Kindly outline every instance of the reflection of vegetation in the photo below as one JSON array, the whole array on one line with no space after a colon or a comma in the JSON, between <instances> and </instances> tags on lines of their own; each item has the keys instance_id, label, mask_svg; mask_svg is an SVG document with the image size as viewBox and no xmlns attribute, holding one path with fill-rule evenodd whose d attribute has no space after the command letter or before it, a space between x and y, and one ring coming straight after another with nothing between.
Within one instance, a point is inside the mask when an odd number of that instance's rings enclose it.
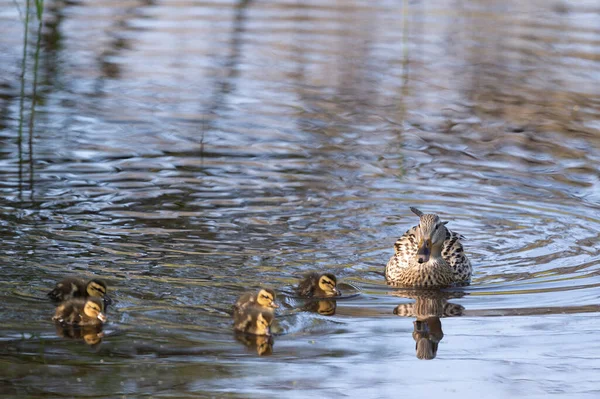
<instances>
[{"instance_id":1,"label":"reflection of vegetation","mask_svg":"<svg viewBox=\"0 0 600 399\"><path fill-rule=\"evenodd\" d=\"M35 0L36 14L38 22L36 48L34 57L33 84L31 98L31 106L28 123L28 135L29 186L31 197L33 194L33 132L37 91L39 60L39 53L41 42L43 22L43 18L44 0ZM27 0L24 23L23 55L21 67L21 80L19 115L18 138L19 168L19 191L20 197L22 197L23 167L23 131L24 119L25 81L26 77L27 55L29 32L29 17L31 13L31 0Z\"/></svg>"}]
</instances>

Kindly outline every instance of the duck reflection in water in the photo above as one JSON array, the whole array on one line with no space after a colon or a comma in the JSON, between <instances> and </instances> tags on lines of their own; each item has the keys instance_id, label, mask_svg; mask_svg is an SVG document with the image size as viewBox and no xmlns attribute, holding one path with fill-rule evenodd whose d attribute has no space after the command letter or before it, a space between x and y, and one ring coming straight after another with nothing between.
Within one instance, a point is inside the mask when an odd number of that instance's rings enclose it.
<instances>
[{"instance_id":1,"label":"duck reflection in water","mask_svg":"<svg viewBox=\"0 0 600 399\"><path fill-rule=\"evenodd\" d=\"M415 291L407 291L395 291L394 296L400 296L406 298L415 299L415 302L406 304L400 304L394 308L393 314L403 317L415 317L417 320L413 322L414 328L412 336L416 343L415 349L417 358L429 360L435 358L437 354L439 344L444 335L440 318L445 317L454 317L461 316L465 308L461 305L448 302L449 299L462 297L465 293L459 292Z\"/></svg>"},{"instance_id":2,"label":"duck reflection in water","mask_svg":"<svg viewBox=\"0 0 600 399\"><path fill-rule=\"evenodd\" d=\"M64 338L76 340L82 340L93 349L97 349L102 341L104 335L102 325L85 326L58 324L57 322L56 327L56 332L57 336Z\"/></svg>"},{"instance_id":3,"label":"duck reflection in water","mask_svg":"<svg viewBox=\"0 0 600 399\"><path fill-rule=\"evenodd\" d=\"M260 356L267 356L272 354L273 350L274 341L272 336L258 335L253 335L245 333L240 332L236 332L235 335L236 340L240 342L246 346L250 351L255 351Z\"/></svg>"}]
</instances>

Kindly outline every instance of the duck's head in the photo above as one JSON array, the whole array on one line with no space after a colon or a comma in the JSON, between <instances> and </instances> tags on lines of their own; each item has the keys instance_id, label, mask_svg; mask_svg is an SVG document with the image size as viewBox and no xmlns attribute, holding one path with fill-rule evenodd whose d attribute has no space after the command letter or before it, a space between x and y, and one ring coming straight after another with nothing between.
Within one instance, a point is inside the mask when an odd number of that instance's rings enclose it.
<instances>
[{"instance_id":1,"label":"duck's head","mask_svg":"<svg viewBox=\"0 0 600 399\"><path fill-rule=\"evenodd\" d=\"M333 274L329 273L325 273L319 276L318 284L319 288L324 292L325 296L329 297L330 296L337 296L341 294L337 289L337 279Z\"/></svg>"},{"instance_id":2,"label":"duck's head","mask_svg":"<svg viewBox=\"0 0 600 399\"><path fill-rule=\"evenodd\" d=\"M268 312L257 311L252 313L250 321L251 325L249 329L252 333L256 335L267 336L271 335L270 327L274 317L272 313Z\"/></svg>"},{"instance_id":3,"label":"duck's head","mask_svg":"<svg viewBox=\"0 0 600 399\"><path fill-rule=\"evenodd\" d=\"M441 252L441 248L446 238L447 230L445 226L446 222L442 222L438 216L434 214L424 214L416 208L410 207L411 211L420 217L420 222L416 229L416 237L418 242L417 259L418 263L425 263L429 261L432 252Z\"/></svg>"},{"instance_id":4,"label":"duck's head","mask_svg":"<svg viewBox=\"0 0 600 399\"><path fill-rule=\"evenodd\" d=\"M92 279L87 283L86 288L86 292L89 297L95 297L102 298L104 301L105 307L112 304L112 300L107 294L107 287L106 283L102 280L98 279Z\"/></svg>"},{"instance_id":5,"label":"duck's head","mask_svg":"<svg viewBox=\"0 0 600 399\"><path fill-rule=\"evenodd\" d=\"M265 307L274 308L278 308L278 306L275 302L276 295L274 291L272 289L266 288L261 288L258 293L257 296L257 302L260 306Z\"/></svg>"},{"instance_id":6,"label":"duck's head","mask_svg":"<svg viewBox=\"0 0 600 399\"><path fill-rule=\"evenodd\" d=\"M103 301L99 299L94 297L89 297L86 302L83 310L85 315L93 319L99 319L102 323L106 322L107 318L103 311Z\"/></svg>"}]
</instances>

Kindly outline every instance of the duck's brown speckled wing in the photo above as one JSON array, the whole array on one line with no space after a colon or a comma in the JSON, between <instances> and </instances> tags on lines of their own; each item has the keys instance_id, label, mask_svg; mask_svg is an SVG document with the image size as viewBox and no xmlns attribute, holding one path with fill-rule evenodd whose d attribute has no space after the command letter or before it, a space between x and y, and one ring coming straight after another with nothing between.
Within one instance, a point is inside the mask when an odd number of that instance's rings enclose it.
<instances>
[{"instance_id":1,"label":"duck's brown speckled wing","mask_svg":"<svg viewBox=\"0 0 600 399\"><path fill-rule=\"evenodd\" d=\"M409 264L409 260L415 257L418 250L418 244L416 236L416 230L417 226L414 226L407 231L396 241L394 245L395 255L401 264Z\"/></svg>"},{"instance_id":2,"label":"duck's brown speckled wing","mask_svg":"<svg viewBox=\"0 0 600 399\"><path fill-rule=\"evenodd\" d=\"M395 254L389 260L385 270L386 279L389 281L393 281L396 277L404 268L408 267L410 260L415 257L418 249L418 245L416 237L416 226L414 226L407 231L395 242L394 247Z\"/></svg>"},{"instance_id":3,"label":"duck's brown speckled wing","mask_svg":"<svg viewBox=\"0 0 600 399\"><path fill-rule=\"evenodd\" d=\"M444 259L452 268L455 280L460 283L466 283L470 282L472 269L471 264L464 251L461 241L464 237L457 233L447 230L446 239L444 242L442 250L442 256Z\"/></svg>"}]
</instances>

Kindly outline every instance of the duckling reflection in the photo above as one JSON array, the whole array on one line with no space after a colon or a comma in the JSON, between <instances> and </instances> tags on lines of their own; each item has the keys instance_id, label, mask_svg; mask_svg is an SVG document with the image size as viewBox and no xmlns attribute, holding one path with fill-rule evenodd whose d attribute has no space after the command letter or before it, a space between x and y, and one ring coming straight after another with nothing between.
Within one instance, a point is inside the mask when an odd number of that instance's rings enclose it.
<instances>
[{"instance_id":1,"label":"duckling reflection","mask_svg":"<svg viewBox=\"0 0 600 399\"><path fill-rule=\"evenodd\" d=\"M311 300L305 304L302 308L302 310L320 314L324 316L331 316L335 315L337 305L335 300Z\"/></svg>"},{"instance_id":2,"label":"duckling reflection","mask_svg":"<svg viewBox=\"0 0 600 399\"><path fill-rule=\"evenodd\" d=\"M448 302L449 298L455 298L462 297L465 293L457 292L415 291L396 291L394 295L408 298L415 299L415 302L406 304L399 304L393 311L394 314L402 317L414 317L417 319L413 323L414 327L412 336L416 344L415 349L417 358L428 360L433 359L437 356L438 346L444 335L442 328L441 317L454 317L461 316L465 308L461 305Z\"/></svg>"},{"instance_id":3,"label":"duckling reflection","mask_svg":"<svg viewBox=\"0 0 600 399\"><path fill-rule=\"evenodd\" d=\"M244 344L249 350L254 351L260 356L267 356L272 354L274 341L272 336L258 335L252 335L236 331L235 336L236 340Z\"/></svg>"},{"instance_id":4,"label":"duckling reflection","mask_svg":"<svg viewBox=\"0 0 600 399\"><path fill-rule=\"evenodd\" d=\"M85 344L86 344L93 348L97 348L102 341L104 334L102 330L102 325L82 326L56 323L56 332L57 336L64 338L76 340L83 340Z\"/></svg>"}]
</instances>

